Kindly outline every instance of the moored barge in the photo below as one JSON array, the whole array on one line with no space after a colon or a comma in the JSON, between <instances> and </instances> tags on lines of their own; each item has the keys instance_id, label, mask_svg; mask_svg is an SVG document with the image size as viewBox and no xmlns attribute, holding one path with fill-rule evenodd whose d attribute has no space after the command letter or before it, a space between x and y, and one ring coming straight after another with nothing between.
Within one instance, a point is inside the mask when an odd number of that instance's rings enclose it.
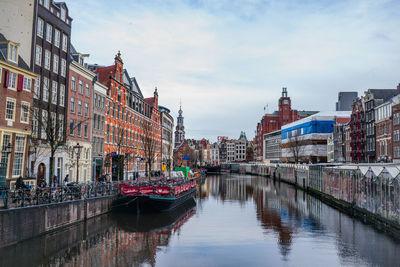
<instances>
[{"instance_id":1,"label":"moored barge","mask_svg":"<svg viewBox=\"0 0 400 267\"><path fill-rule=\"evenodd\" d=\"M147 212L162 212L171 210L183 204L189 200L194 198L195 193L197 189L197 184L195 179L172 179L164 181L152 181L135 184L120 184L120 193L117 199L113 203L113 210L127 210L134 213Z\"/></svg>"}]
</instances>

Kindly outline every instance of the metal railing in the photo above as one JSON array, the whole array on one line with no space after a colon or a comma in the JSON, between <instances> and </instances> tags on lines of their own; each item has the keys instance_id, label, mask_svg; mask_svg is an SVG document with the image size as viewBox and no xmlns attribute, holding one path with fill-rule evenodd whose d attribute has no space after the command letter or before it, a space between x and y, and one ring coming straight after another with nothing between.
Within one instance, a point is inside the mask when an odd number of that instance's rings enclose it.
<instances>
[{"instance_id":1,"label":"metal railing","mask_svg":"<svg viewBox=\"0 0 400 267\"><path fill-rule=\"evenodd\" d=\"M109 183L93 183L81 184L71 183L67 185L58 187L44 187L28 188L11 190L8 188L0 188L0 208L8 209L9 208L17 208L30 206L65 202L69 201L87 199L104 196L113 196L118 194L119 187L117 182L113 182Z\"/></svg>"}]
</instances>

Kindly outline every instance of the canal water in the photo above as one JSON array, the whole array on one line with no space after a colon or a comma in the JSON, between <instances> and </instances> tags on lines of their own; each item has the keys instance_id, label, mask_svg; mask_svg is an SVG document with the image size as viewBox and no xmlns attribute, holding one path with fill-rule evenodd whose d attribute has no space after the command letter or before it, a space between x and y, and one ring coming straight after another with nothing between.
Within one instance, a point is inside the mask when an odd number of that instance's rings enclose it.
<instances>
[{"instance_id":1,"label":"canal water","mask_svg":"<svg viewBox=\"0 0 400 267\"><path fill-rule=\"evenodd\" d=\"M0 249L0 266L241 266L400 266L400 242L324 204L320 201L287 184L275 182L267 178L235 174L228 175L209 176L201 186L196 200L171 213L160 215L107 214L77 225L5 248Z\"/></svg>"}]
</instances>

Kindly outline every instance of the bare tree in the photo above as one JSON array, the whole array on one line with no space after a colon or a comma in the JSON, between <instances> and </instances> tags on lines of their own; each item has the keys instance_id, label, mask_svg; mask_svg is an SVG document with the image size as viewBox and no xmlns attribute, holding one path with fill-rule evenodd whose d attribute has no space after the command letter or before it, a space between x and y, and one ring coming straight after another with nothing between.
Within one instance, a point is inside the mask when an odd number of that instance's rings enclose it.
<instances>
[{"instance_id":1,"label":"bare tree","mask_svg":"<svg viewBox=\"0 0 400 267\"><path fill-rule=\"evenodd\" d=\"M295 163L297 164L300 162L301 154L303 150L303 147L298 135L296 133L296 135L290 138L288 144L287 144Z\"/></svg>"},{"instance_id":2,"label":"bare tree","mask_svg":"<svg viewBox=\"0 0 400 267\"><path fill-rule=\"evenodd\" d=\"M48 148L50 152L49 163L50 163L49 170L49 185L52 185L54 174L55 155L60 148L65 148L65 142L64 138L66 121L66 112L63 113L57 112L57 95L50 89L49 85L43 84L43 93L44 91L43 99L46 103L40 106L40 108L35 107L31 107L30 110L32 125L32 130L31 145L35 145L39 147L41 142L46 147L40 148L43 155ZM77 123L73 126L73 130L81 126L84 121L90 120L89 115L81 121ZM39 155L34 155L36 161ZM36 98L39 99L39 96L34 93Z\"/></svg>"},{"instance_id":3,"label":"bare tree","mask_svg":"<svg viewBox=\"0 0 400 267\"><path fill-rule=\"evenodd\" d=\"M151 180L151 174L152 168L156 155L157 144L155 139L154 136L154 129L153 124L152 122L148 122L146 121L143 126L143 134L142 138L144 150L144 154L146 166L146 170L147 170L149 176L149 180Z\"/></svg>"}]
</instances>

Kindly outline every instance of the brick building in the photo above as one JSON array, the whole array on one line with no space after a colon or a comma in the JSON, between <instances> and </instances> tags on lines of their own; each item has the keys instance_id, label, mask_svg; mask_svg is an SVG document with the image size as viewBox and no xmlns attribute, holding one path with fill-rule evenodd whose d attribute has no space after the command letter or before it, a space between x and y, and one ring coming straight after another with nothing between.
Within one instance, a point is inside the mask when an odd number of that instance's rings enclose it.
<instances>
[{"instance_id":1,"label":"brick building","mask_svg":"<svg viewBox=\"0 0 400 267\"><path fill-rule=\"evenodd\" d=\"M52 165L55 174L59 177L63 176L65 172L66 155L64 147L66 134L66 116L68 77L69 68L68 60L71 32L72 19L69 15L67 5L63 2L56 2L52 0L17 0L7 2L8 8L0 9L0 25L2 33L11 38L20 45L21 54L27 59L26 63L31 71L39 75L36 79L33 94L33 124L37 126L33 130L33 137L29 142L33 152L29 154L30 171L38 180L43 179L50 181L50 165ZM58 138L52 138L52 144L57 143L57 151L52 158L49 147L49 135ZM48 126L56 122L57 128L54 134L53 128Z\"/></svg>"},{"instance_id":2,"label":"brick building","mask_svg":"<svg viewBox=\"0 0 400 267\"><path fill-rule=\"evenodd\" d=\"M287 88L283 87L282 90L282 94L278 102L278 111L276 111L271 114L266 114L262 117L261 122L257 124L256 134L255 141L255 159L259 161L263 160L263 136L268 133L280 130L282 126L300 119L307 117L318 112L313 111L301 111L293 110L291 106L291 100L288 96Z\"/></svg>"},{"instance_id":3,"label":"brick building","mask_svg":"<svg viewBox=\"0 0 400 267\"><path fill-rule=\"evenodd\" d=\"M28 175L25 172L28 165L27 159L29 146L28 143L32 128L31 109L33 104L32 89L37 75L31 72L28 66L24 60L19 54L19 45L12 41L8 40L0 33L0 104L3 108L0 109L0 144L1 164L0 169L4 168L7 183L12 185L18 177Z\"/></svg>"},{"instance_id":4,"label":"brick building","mask_svg":"<svg viewBox=\"0 0 400 267\"><path fill-rule=\"evenodd\" d=\"M353 103L351 116L350 123L350 128L351 144L350 142L351 150L351 161L355 163L365 162L366 158L365 133L365 118L364 103L361 98L357 98Z\"/></svg>"},{"instance_id":5,"label":"brick building","mask_svg":"<svg viewBox=\"0 0 400 267\"><path fill-rule=\"evenodd\" d=\"M392 162L392 101L391 99L375 107L375 124L376 146L376 162Z\"/></svg>"},{"instance_id":6,"label":"brick building","mask_svg":"<svg viewBox=\"0 0 400 267\"><path fill-rule=\"evenodd\" d=\"M71 46L71 59L69 69L69 76L67 118L68 123L67 128L67 135L66 148L68 152L67 163L68 171L70 179L74 181L77 179L77 164L79 164L79 182L86 182L92 180L92 174L91 176L92 166L92 121L93 117L92 110L93 80L96 74L84 67L84 59L87 55L79 53ZM79 158L79 163L77 161L77 150L74 148L78 145L81 146Z\"/></svg>"},{"instance_id":7,"label":"brick building","mask_svg":"<svg viewBox=\"0 0 400 267\"><path fill-rule=\"evenodd\" d=\"M400 163L400 95L396 95L392 100L392 152L392 159L394 163ZM400 86L399 84L398 89Z\"/></svg>"},{"instance_id":8,"label":"brick building","mask_svg":"<svg viewBox=\"0 0 400 267\"><path fill-rule=\"evenodd\" d=\"M156 88L152 98L144 98L138 85L135 78L131 78L128 73L123 67L123 63L120 52L114 57L114 64L106 67L97 65L90 65L89 68L95 71L98 75L98 81L107 87L106 111L105 120L105 141L104 145L105 161L105 168L108 173L112 173L112 180L119 180L131 178L136 174L145 175L146 167L146 154L145 152L146 144L150 144L154 153L152 164L152 170L155 171L161 170L161 134L160 113L158 107L158 93ZM151 137L149 140L145 137ZM124 177L121 176L125 173Z\"/></svg>"}]
</instances>

